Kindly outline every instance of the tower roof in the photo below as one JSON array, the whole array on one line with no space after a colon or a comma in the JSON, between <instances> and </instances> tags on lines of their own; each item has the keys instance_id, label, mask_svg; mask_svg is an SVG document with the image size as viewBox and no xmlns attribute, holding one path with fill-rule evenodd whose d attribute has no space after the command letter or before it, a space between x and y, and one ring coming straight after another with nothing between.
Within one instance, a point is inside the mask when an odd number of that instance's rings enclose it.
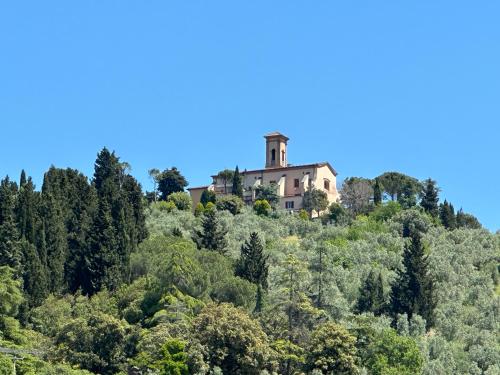
<instances>
[{"instance_id":1,"label":"tower roof","mask_svg":"<svg viewBox=\"0 0 500 375\"><path fill-rule=\"evenodd\" d=\"M289 138L282 134L278 132L272 132L270 133L265 135L264 138L268 139L269 138L281 138L288 142Z\"/></svg>"}]
</instances>

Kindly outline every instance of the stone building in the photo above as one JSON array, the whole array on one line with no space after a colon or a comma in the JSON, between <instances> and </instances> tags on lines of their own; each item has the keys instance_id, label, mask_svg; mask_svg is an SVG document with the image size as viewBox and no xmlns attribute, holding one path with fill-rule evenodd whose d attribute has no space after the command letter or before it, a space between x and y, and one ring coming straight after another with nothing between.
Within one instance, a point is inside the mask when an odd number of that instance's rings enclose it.
<instances>
[{"instance_id":1,"label":"stone building","mask_svg":"<svg viewBox=\"0 0 500 375\"><path fill-rule=\"evenodd\" d=\"M274 132L265 136L266 142L266 161L264 169L240 171L244 191L243 198L247 204L251 204L255 199L255 190L260 185L271 185L276 186L281 208L293 211L301 210L302 206L303 195L307 191L314 188L324 191L327 195L330 203L337 201L338 193L336 186L336 177L337 173L328 162L324 162L301 165L294 165L288 164L287 145L289 138L278 132ZM194 208L199 201L204 190L212 190L218 195L223 195L231 192L232 181L225 182L214 174L212 184L207 186L189 188L193 201Z\"/></svg>"}]
</instances>

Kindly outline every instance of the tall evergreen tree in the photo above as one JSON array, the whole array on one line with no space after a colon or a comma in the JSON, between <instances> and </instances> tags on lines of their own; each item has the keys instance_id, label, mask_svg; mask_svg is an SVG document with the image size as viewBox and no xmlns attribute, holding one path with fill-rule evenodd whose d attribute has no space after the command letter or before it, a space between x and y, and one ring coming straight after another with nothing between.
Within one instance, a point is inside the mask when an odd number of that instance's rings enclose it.
<instances>
[{"instance_id":1,"label":"tall evergreen tree","mask_svg":"<svg viewBox=\"0 0 500 375\"><path fill-rule=\"evenodd\" d=\"M21 238L26 238L31 243L35 244L36 218L36 213L38 205L38 197L36 192L35 194L35 187L30 176L27 180L23 169L20 180L21 182L18 194L15 211L19 234Z\"/></svg>"},{"instance_id":2,"label":"tall evergreen tree","mask_svg":"<svg viewBox=\"0 0 500 375\"><path fill-rule=\"evenodd\" d=\"M49 292L46 269L45 268L34 245L23 238L19 244L23 254L23 287L25 292L28 297L27 299L28 307L32 307L39 306L47 296Z\"/></svg>"},{"instance_id":3,"label":"tall evergreen tree","mask_svg":"<svg viewBox=\"0 0 500 375\"><path fill-rule=\"evenodd\" d=\"M237 165L236 167L233 175L232 188L232 194L241 198L243 198L243 191L242 178Z\"/></svg>"},{"instance_id":4,"label":"tall evergreen tree","mask_svg":"<svg viewBox=\"0 0 500 375\"><path fill-rule=\"evenodd\" d=\"M84 255L86 265L84 279L87 283L82 286L84 293L92 295L105 287L109 289L116 289L121 283L122 278L119 255L116 250L115 230L113 226L110 207L107 201L103 199L99 201L99 206L94 218L91 231L89 237L89 247L88 252Z\"/></svg>"},{"instance_id":5,"label":"tall evergreen tree","mask_svg":"<svg viewBox=\"0 0 500 375\"><path fill-rule=\"evenodd\" d=\"M227 232L220 223L217 217L215 210L207 210L202 219L202 230L195 231L193 240L194 239L199 249L203 248L225 254L227 245L227 242L225 236Z\"/></svg>"},{"instance_id":6,"label":"tall evergreen tree","mask_svg":"<svg viewBox=\"0 0 500 375\"><path fill-rule=\"evenodd\" d=\"M10 181L7 175L0 183L0 266L8 266L15 270L19 275L21 264L21 252L19 246L19 233L14 218L15 195L17 191L17 185Z\"/></svg>"},{"instance_id":7,"label":"tall evergreen tree","mask_svg":"<svg viewBox=\"0 0 500 375\"><path fill-rule=\"evenodd\" d=\"M398 276L392 289L391 300L391 309L394 317L398 314L407 314L409 320L414 314L418 314L426 320L427 328L433 325L433 311L435 307L434 291L433 280L429 274L428 267L428 259L423 246L420 232L410 232L405 247L403 258L403 263L404 269L398 271Z\"/></svg>"},{"instance_id":8,"label":"tall evergreen tree","mask_svg":"<svg viewBox=\"0 0 500 375\"><path fill-rule=\"evenodd\" d=\"M60 169L52 166L44 175L44 182L42 188L42 194L49 192L57 202L60 208L65 224L67 236L67 258L65 264L65 282L70 292L75 292L83 285L88 285L88 281L85 277L86 274L84 260L84 255L88 249L88 236L97 204L97 194L94 186L90 185L86 176L74 169ZM40 243L40 235L37 245L42 263L44 258ZM40 232L45 234L45 228Z\"/></svg>"},{"instance_id":9,"label":"tall evergreen tree","mask_svg":"<svg viewBox=\"0 0 500 375\"><path fill-rule=\"evenodd\" d=\"M371 270L368 276L364 281L360 289L360 296L357 303L356 309L359 313L366 312L371 312L377 316L382 314L385 310L385 304L383 282L382 274L380 272L376 273L375 271Z\"/></svg>"},{"instance_id":10,"label":"tall evergreen tree","mask_svg":"<svg viewBox=\"0 0 500 375\"><path fill-rule=\"evenodd\" d=\"M67 258L67 234L61 209L58 201L52 196L51 192L46 190L42 194L42 206L45 234L45 243L47 255L47 268L49 275L49 288L52 293L62 293L65 289L65 265Z\"/></svg>"},{"instance_id":11,"label":"tall evergreen tree","mask_svg":"<svg viewBox=\"0 0 500 375\"><path fill-rule=\"evenodd\" d=\"M268 256L264 255L264 247L257 233L256 232L252 232L249 239L241 246L240 255L235 268L235 275L245 279L253 283L262 286L263 290L267 289L268 266L267 262L268 260Z\"/></svg>"},{"instance_id":12,"label":"tall evergreen tree","mask_svg":"<svg viewBox=\"0 0 500 375\"><path fill-rule=\"evenodd\" d=\"M376 205L380 205L382 202L382 196L383 192L382 191L382 187L378 178L376 178L375 181L373 189L374 195L374 204Z\"/></svg>"},{"instance_id":13,"label":"tall evergreen tree","mask_svg":"<svg viewBox=\"0 0 500 375\"><path fill-rule=\"evenodd\" d=\"M456 227L456 218L453 205L446 200L440 205L439 212L439 216L442 223L445 228L450 229L455 229Z\"/></svg>"},{"instance_id":14,"label":"tall evergreen tree","mask_svg":"<svg viewBox=\"0 0 500 375\"><path fill-rule=\"evenodd\" d=\"M423 187L422 198L420 204L423 209L433 217L437 217L439 213L438 200L439 202L439 190L436 185L436 181L433 180L429 178L423 182Z\"/></svg>"}]
</instances>

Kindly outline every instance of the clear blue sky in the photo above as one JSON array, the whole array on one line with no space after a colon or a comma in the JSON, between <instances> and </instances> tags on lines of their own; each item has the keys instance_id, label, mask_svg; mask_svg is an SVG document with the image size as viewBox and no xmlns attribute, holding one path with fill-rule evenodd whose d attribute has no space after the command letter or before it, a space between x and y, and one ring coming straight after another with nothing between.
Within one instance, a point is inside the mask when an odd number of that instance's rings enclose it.
<instances>
[{"instance_id":1,"label":"clear blue sky","mask_svg":"<svg viewBox=\"0 0 500 375\"><path fill-rule=\"evenodd\" d=\"M490 230L500 229L500 29L498 1L317 1L93 1L4 1L0 6L0 173L17 177L24 167L40 186L43 173L50 165L74 167L91 176L96 153L105 145L131 164L135 176L150 190L147 168L177 166L194 186L209 183L211 174L225 168L256 168L264 166L264 133L277 130L289 136L289 162L296 164L328 160L339 171L339 180L349 176L373 177L383 172L395 170L423 179L431 176L439 182L442 197L478 217Z\"/></svg>"}]
</instances>

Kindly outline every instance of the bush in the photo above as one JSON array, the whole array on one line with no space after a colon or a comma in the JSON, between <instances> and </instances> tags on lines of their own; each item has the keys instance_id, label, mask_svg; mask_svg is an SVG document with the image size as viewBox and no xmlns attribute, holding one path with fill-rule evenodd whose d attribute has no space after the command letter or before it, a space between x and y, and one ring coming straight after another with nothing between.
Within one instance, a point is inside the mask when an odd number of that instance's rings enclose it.
<instances>
[{"instance_id":1,"label":"bush","mask_svg":"<svg viewBox=\"0 0 500 375\"><path fill-rule=\"evenodd\" d=\"M271 213L272 209L272 208L268 201L264 199L262 200L256 200L253 207L254 210L257 215L266 216L267 216Z\"/></svg>"},{"instance_id":2,"label":"bush","mask_svg":"<svg viewBox=\"0 0 500 375\"><path fill-rule=\"evenodd\" d=\"M175 207L177 207L177 209L186 211L191 209L192 205L192 201L190 196L188 193L182 192L175 192L171 194L167 197L167 202L171 202L174 203Z\"/></svg>"},{"instance_id":3,"label":"bush","mask_svg":"<svg viewBox=\"0 0 500 375\"><path fill-rule=\"evenodd\" d=\"M174 202L170 201L158 201L160 202L153 203L151 206L152 209L158 209L159 211L170 212L177 208Z\"/></svg>"},{"instance_id":4,"label":"bush","mask_svg":"<svg viewBox=\"0 0 500 375\"><path fill-rule=\"evenodd\" d=\"M200 202L196 205L194 213L194 215L197 217L204 213L205 209L204 205Z\"/></svg>"},{"instance_id":5,"label":"bush","mask_svg":"<svg viewBox=\"0 0 500 375\"><path fill-rule=\"evenodd\" d=\"M226 210L230 212L234 215L240 213L244 205L244 203L241 198L238 197L233 195L225 195L223 196L217 197L216 206L218 210Z\"/></svg>"}]
</instances>

